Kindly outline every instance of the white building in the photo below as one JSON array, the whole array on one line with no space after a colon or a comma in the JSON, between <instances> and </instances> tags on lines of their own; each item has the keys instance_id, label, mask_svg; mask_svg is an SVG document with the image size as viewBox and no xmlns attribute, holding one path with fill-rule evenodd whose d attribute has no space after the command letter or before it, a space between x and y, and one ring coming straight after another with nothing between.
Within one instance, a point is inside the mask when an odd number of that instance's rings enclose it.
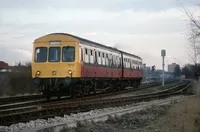
<instances>
[{"instance_id":1,"label":"white building","mask_svg":"<svg viewBox=\"0 0 200 132\"><path fill-rule=\"evenodd\" d=\"M168 67L168 72L173 73L175 69L176 65L176 63L171 63L173 64L169 64Z\"/></svg>"}]
</instances>

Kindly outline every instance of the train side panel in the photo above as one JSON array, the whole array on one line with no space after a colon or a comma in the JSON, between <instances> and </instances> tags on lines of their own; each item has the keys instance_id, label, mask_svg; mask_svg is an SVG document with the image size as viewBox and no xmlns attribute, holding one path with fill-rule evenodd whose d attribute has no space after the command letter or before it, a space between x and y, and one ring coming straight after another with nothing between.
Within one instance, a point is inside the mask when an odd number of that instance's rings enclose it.
<instances>
[{"instance_id":1,"label":"train side panel","mask_svg":"<svg viewBox=\"0 0 200 132\"><path fill-rule=\"evenodd\" d=\"M82 53L81 52L82 57L81 66L81 77L84 78L121 78L122 76L122 70L120 66L118 65L121 63L119 59L121 56L120 52L114 51L109 51L108 49L104 49L102 48L84 44L80 44ZM116 65L111 65L111 55L115 55L115 56L118 60L115 61Z\"/></svg>"}]
</instances>

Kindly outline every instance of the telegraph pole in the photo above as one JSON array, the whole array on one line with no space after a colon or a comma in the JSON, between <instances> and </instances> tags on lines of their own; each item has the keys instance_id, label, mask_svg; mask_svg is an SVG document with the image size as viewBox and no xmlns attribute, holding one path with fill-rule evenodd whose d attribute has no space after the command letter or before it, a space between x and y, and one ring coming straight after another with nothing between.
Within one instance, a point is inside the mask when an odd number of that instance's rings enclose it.
<instances>
[{"instance_id":1,"label":"telegraph pole","mask_svg":"<svg viewBox=\"0 0 200 132\"><path fill-rule=\"evenodd\" d=\"M164 58L166 55L166 50L162 49L164 50L161 50L162 62L163 69L162 78L162 86L164 86L164 66L165 66L164 62Z\"/></svg>"}]
</instances>

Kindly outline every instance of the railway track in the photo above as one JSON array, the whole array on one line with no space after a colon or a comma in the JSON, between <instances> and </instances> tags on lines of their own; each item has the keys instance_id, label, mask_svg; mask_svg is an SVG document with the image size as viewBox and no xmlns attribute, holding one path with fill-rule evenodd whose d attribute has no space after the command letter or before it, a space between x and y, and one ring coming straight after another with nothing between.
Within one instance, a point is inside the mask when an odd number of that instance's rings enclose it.
<instances>
[{"instance_id":1,"label":"railway track","mask_svg":"<svg viewBox=\"0 0 200 132\"><path fill-rule=\"evenodd\" d=\"M60 102L44 104L35 106L31 106L13 110L8 113L1 113L0 118L0 125L9 125L15 123L27 121L36 119L41 118L47 118L57 116L62 116L65 114L87 111L93 109L109 107L115 106L126 105L132 103L151 100L157 98L161 98L168 97L174 95L180 94L183 90L187 89L190 85L189 81L178 85L166 90L159 92L135 96L119 98L109 99L101 99L97 98L93 99L88 99L90 98L80 100L76 100L65 102Z\"/></svg>"},{"instance_id":2,"label":"railway track","mask_svg":"<svg viewBox=\"0 0 200 132\"><path fill-rule=\"evenodd\" d=\"M58 103L64 101L70 101L70 99L69 97L65 97L59 100L57 99L53 99L50 101L48 101L44 98L36 100L32 100L23 102L20 102L9 104L0 105L0 115L7 113L12 113L19 110L22 111L20 107L25 108L28 106L32 106L36 107L36 105L48 103ZM79 96L75 99L76 101L81 100L87 100L95 98L99 98L107 96L117 95L130 92L135 91L132 87L131 89L126 89L122 91L118 91L107 93L101 93L94 95L88 95L84 97L80 96ZM142 86L138 89L135 90L140 90L154 87L160 85L160 83L149 83L151 84L147 84L141 85ZM171 82L167 82L167 84L177 84L173 82L175 81L169 81ZM168 87L168 85L164 86L167 87Z\"/></svg>"},{"instance_id":3,"label":"railway track","mask_svg":"<svg viewBox=\"0 0 200 132\"><path fill-rule=\"evenodd\" d=\"M10 104L28 101L43 100L47 99L42 95L40 94L36 94L34 95L24 95L9 97L0 97L0 106L8 104ZM141 85L141 87L148 87L153 86L161 84L156 82L152 82L150 83L146 83Z\"/></svg>"},{"instance_id":4,"label":"railway track","mask_svg":"<svg viewBox=\"0 0 200 132\"><path fill-rule=\"evenodd\" d=\"M8 104L17 103L18 102L29 101L39 99L45 98L43 96L39 94L34 94L36 95L24 95L20 96L6 97L1 97L0 100L0 105Z\"/></svg>"}]
</instances>

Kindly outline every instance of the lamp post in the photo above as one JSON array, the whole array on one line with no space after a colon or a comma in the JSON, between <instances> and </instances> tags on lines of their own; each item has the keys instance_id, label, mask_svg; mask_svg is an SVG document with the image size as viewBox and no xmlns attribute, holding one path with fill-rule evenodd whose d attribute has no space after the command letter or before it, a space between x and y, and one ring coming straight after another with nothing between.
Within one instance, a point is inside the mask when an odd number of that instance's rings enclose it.
<instances>
[{"instance_id":1,"label":"lamp post","mask_svg":"<svg viewBox=\"0 0 200 132\"><path fill-rule=\"evenodd\" d=\"M162 49L164 50L161 50L162 62L163 69L162 76L162 86L164 86L164 66L165 66L164 62L164 58L166 55L166 50Z\"/></svg>"}]
</instances>

